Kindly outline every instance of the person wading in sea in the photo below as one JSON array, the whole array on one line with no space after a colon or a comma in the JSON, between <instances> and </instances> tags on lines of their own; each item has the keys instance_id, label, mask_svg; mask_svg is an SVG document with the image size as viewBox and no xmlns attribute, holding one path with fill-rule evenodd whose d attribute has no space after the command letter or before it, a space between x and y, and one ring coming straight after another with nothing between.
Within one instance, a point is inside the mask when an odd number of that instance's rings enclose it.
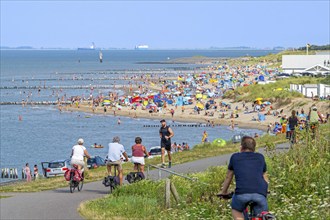
<instances>
[{"instance_id":1,"label":"person wading in sea","mask_svg":"<svg viewBox=\"0 0 330 220\"><path fill-rule=\"evenodd\" d=\"M168 155L169 161L168 168L171 168L172 163L171 152L171 137L175 136L174 135L174 133L170 127L166 125L166 121L163 119L159 122L161 123L161 127L159 131L159 133L161 140L161 144L160 142L161 148L161 153L162 167L165 168L165 150L166 150Z\"/></svg>"}]
</instances>

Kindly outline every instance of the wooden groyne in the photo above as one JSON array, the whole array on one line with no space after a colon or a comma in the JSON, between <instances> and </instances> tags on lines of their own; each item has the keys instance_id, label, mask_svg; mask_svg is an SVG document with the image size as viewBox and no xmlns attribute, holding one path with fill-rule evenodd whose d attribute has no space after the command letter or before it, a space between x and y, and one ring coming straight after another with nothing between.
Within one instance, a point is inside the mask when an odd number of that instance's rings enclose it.
<instances>
[{"instance_id":1,"label":"wooden groyne","mask_svg":"<svg viewBox=\"0 0 330 220\"><path fill-rule=\"evenodd\" d=\"M70 104L73 102L69 101L61 101L60 103L57 101L36 101L28 102L24 102L18 101L20 102L0 102L0 105L51 105L66 104Z\"/></svg>"},{"instance_id":2,"label":"wooden groyne","mask_svg":"<svg viewBox=\"0 0 330 220\"><path fill-rule=\"evenodd\" d=\"M0 89L23 89L21 90L30 89L48 89L52 90L52 89L56 90L61 89L92 89L90 88L97 89L106 89L117 88L121 88L124 86L112 85L76 85L72 85L70 86L47 86L43 87L39 86L1 86Z\"/></svg>"}]
</instances>

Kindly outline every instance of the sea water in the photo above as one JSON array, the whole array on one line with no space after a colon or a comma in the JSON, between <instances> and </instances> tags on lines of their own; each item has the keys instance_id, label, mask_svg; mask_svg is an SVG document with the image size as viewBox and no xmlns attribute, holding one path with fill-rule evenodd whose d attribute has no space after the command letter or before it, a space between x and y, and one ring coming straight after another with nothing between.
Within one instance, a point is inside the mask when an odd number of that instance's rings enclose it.
<instances>
[{"instance_id":1,"label":"sea water","mask_svg":"<svg viewBox=\"0 0 330 220\"><path fill-rule=\"evenodd\" d=\"M1 126L0 141L0 168L16 168L21 169L27 162L32 167L35 163L40 167L40 162L70 158L71 149L79 138L83 138L89 154L105 157L107 150L107 145L114 136L119 136L128 153L131 154L131 148L137 135L143 138L143 144L148 148L159 145L159 120L143 119L136 119L118 116L93 115L88 113L59 111L55 106L40 106L0 105ZM149 70L156 69L171 70L184 67L195 68L197 65L167 64L138 64L138 62L165 61L169 57L174 58L198 56L221 57L234 57L248 55L258 56L270 53L270 51L196 51L103 51L103 63L99 63L97 51L81 51L69 50L65 51L1 50L1 87L9 86L11 89L1 89L1 102L8 101L20 101L30 95L30 99L36 101L56 101L58 90L43 89L44 86L60 86L110 84L114 83L111 77L118 78L122 75L109 76L117 70L133 70ZM194 127L182 126L190 123L182 123L169 121L168 124L172 126L175 135L172 142L180 143L184 142L192 146L201 142L202 134L205 129L209 133L209 141L219 137L228 140L236 133L243 133L252 135L255 133L262 134L262 131L255 129L237 129L233 131L226 125L212 127L198 126ZM87 96L91 93L89 89L69 89L60 92L70 97L72 95ZM15 86L39 86L42 90L32 89L12 89ZM106 147L101 149L90 148L94 143L101 144ZM98 93L106 93L112 89L104 90L96 90L94 95ZM117 80L116 84L125 83L124 81ZM110 79L100 80L104 76ZM119 117L122 124L117 123Z\"/></svg>"}]
</instances>

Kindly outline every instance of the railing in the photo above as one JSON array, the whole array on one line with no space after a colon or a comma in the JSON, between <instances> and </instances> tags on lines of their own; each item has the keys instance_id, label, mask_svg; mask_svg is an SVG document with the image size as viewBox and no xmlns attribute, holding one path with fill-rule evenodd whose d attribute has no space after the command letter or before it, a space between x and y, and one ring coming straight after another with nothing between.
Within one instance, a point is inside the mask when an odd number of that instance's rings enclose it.
<instances>
[{"instance_id":1,"label":"railing","mask_svg":"<svg viewBox=\"0 0 330 220\"><path fill-rule=\"evenodd\" d=\"M149 178L150 167L157 169L158 169L159 173L158 171L158 179L161 179L161 171L162 171L173 174L174 175L179 176L186 179L193 181L197 181L202 184L206 185L210 185L202 182L201 182L196 178L192 178L182 174L175 172L174 171L159 167L158 167L154 165L149 164L147 167L147 178Z\"/></svg>"}]
</instances>

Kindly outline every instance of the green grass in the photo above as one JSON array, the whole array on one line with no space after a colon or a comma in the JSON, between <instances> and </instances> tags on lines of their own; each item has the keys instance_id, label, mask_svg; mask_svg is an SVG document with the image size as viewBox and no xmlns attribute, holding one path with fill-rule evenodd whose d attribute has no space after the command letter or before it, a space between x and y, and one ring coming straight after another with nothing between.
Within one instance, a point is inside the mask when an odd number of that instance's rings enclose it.
<instances>
[{"instance_id":1,"label":"green grass","mask_svg":"<svg viewBox=\"0 0 330 220\"><path fill-rule=\"evenodd\" d=\"M279 80L274 83L267 84L263 85L257 84L244 87L240 87L235 90L227 91L224 96L224 98L228 98L237 101L245 101L249 102L253 101L257 98L262 98L271 102L282 102L282 104L289 104L292 98L300 97L304 97L303 95L297 92L293 92L289 91L290 84L315 84L319 83L325 79L310 77L303 77L299 78L292 78ZM276 90L280 88L283 90Z\"/></svg>"},{"instance_id":2,"label":"green grass","mask_svg":"<svg viewBox=\"0 0 330 220\"><path fill-rule=\"evenodd\" d=\"M164 180L155 182L148 180L125 186L117 190L111 195L109 195L104 198L83 203L79 209L80 213L87 219L101 219L107 216L113 217L116 219L158 219L231 219L230 201L223 201L216 198L215 194L219 192L222 184L224 180L227 168L223 166L211 167L205 172L189 175L200 179L197 183L175 176L171 176L171 182L174 183L181 198L181 202L177 205L172 197L171 204L171 209L164 209ZM275 214L278 219L329 219L330 215L329 211L330 205L329 172L329 161L330 157L329 150L330 131L328 124L322 126L316 142L304 131L298 133L298 137L300 142L287 152L278 154L274 153L274 140L268 139L267 147L268 151L267 163L270 180L270 188L271 194L268 199L271 212ZM230 190L234 190L235 187L233 183Z\"/></svg>"},{"instance_id":3,"label":"green grass","mask_svg":"<svg viewBox=\"0 0 330 220\"><path fill-rule=\"evenodd\" d=\"M0 195L0 199L7 198L12 197L10 196L6 196Z\"/></svg>"}]
</instances>

